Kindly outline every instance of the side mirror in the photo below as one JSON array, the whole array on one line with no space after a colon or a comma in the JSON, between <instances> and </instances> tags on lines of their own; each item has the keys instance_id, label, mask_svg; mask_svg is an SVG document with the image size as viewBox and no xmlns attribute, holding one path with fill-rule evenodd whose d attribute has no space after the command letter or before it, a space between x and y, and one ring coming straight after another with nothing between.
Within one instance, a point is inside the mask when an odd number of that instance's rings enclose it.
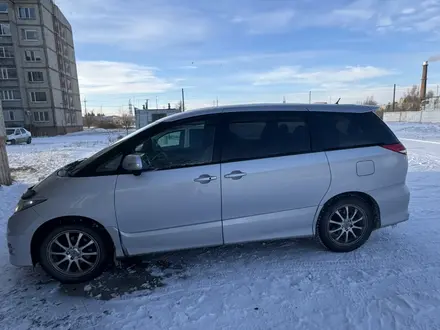
<instances>
[{"instance_id":1,"label":"side mirror","mask_svg":"<svg viewBox=\"0 0 440 330\"><path fill-rule=\"evenodd\" d=\"M140 173L143 169L143 162L140 156L138 155L132 154L128 154L124 159L122 163L122 168L126 170L127 171L132 172L137 175L141 174Z\"/></svg>"}]
</instances>

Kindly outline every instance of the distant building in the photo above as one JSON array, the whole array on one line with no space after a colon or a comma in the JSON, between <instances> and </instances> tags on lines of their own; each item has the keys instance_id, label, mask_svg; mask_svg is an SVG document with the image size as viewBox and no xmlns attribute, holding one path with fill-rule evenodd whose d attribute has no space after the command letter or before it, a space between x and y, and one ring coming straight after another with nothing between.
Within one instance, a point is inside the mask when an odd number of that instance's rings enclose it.
<instances>
[{"instance_id":1,"label":"distant building","mask_svg":"<svg viewBox=\"0 0 440 330\"><path fill-rule=\"evenodd\" d=\"M99 116L95 118L99 118L96 120L99 120L103 122L111 123L117 126L122 126L123 124L123 120L121 116L111 115L113 116Z\"/></svg>"},{"instance_id":2,"label":"distant building","mask_svg":"<svg viewBox=\"0 0 440 330\"><path fill-rule=\"evenodd\" d=\"M139 109L135 107L135 117L136 129L138 129L147 125L157 120L167 116L181 112L180 110L174 108L162 109L148 109L150 110Z\"/></svg>"},{"instance_id":3,"label":"distant building","mask_svg":"<svg viewBox=\"0 0 440 330\"><path fill-rule=\"evenodd\" d=\"M3 112L7 126L23 126L30 130L35 135L55 135L82 130L83 124L72 31L70 24L57 6L50 0L26 0L16 1L0 0L0 97L3 101Z\"/></svg>"}]
</instances>

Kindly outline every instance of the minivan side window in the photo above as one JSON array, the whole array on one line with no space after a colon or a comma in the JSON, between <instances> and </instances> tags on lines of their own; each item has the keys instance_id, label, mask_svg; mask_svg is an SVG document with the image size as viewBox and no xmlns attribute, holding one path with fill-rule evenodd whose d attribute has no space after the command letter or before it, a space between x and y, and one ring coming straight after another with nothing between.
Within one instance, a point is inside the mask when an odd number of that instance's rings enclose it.
<instances>
[{"instance_id":1,"label":"minivan side window","mask_svg":"<svg viewBox=\"0 0 440 330\"><path fill-rule=\"evenodd\" d=\"M312 134L312 145L314 151L324 151L354 148L388 144L394 144L399 142L394 134L382 120L377 115L372 112L360 113L344 113L322 112L310 112L309 117L309 122Z\"/></svg>"},{"instance_id":2,"label":"minivan side window","mask_svg":"<svg viewBox=\"0 0 440 330\"><path fill-rule=\"evenodd\" d=\"M183 124L169 128L148 138L140 143L135 149L136 153L140 154L146 166L154 170L158 170L210 164L213 163L215 130L215 125L204 121L198 121L196 122Z\"/></svg>"},{"instance_id":3,"label":"minivan side window","mask_svg":"<svg viewBox=\"0 0 440 330\"><path fill-rule=\"evenodd\" d=\"M229 114L224 133L222 149L222 162L228 162L264 158L298 154L310 152L311 148L310 143L310 136L305 114L301 112L243 112L241 113Z\"/></svg>"}]
</instances>

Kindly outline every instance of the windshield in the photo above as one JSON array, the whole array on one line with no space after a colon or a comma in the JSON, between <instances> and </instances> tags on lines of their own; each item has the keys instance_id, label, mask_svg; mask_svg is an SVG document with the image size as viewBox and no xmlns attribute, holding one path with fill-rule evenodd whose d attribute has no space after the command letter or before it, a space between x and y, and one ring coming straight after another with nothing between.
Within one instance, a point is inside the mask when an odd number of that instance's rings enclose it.
<instances>
[{"instance_id":1,"label":"windshield","mask_svg":"<svg viewBox=\"0 0 440 330\"><path fill-rule=\"evenodd\" d=\"M90 164L95 160L100 157L114 148L115 148L124 142L142 132L164 121L165 119L166 118L161 118L163 119L158 120L143 127L137 130L117 141L102 149L88 158L87 158L80 162L76 163L73 167L68 170L73 174Z\"/></svg>"},{"instance_id":2,"label":"windshield","mask_svg":"<svg viewBox=\"0 0 440 330\"><path fill-rule=\"evenodd\" d=\"M15 131L14 129L6 129L6 135L13 135Z\"/></svg>"}]
</instances>

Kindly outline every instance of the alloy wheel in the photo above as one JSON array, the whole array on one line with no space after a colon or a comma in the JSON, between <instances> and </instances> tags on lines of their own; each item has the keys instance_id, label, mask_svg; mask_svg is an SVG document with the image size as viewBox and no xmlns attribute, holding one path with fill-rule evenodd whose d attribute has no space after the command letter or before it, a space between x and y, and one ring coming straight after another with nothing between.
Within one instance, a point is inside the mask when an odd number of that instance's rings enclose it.
<instances>
[{"instance_id":1,"label":"alloy wheel","mask_svg":"<svg viewBox=\"0 0 440 330\"><path fill-rule=\"evenodd\" d=\"M333 212L328 223L328 231L332 240L339 245L350 245L360 240L365 232L367 225L367 221L365 213L362 209L354 205L343 205Z\"/></svg>"},{"instance_id":2,"label":"alloy wheel","mask_svg":"<svg viewBox=\"0 0 440 330\"><path fill-rule=\"evenodd\" d=\"M47 247L47 258L53 267L59 272L68 276L83 276L94 270L99 264L101 253L100 247L94 238L86 232L79 230L67 230L56 235L49 243Z\"/></svg>"}]
</instances>

